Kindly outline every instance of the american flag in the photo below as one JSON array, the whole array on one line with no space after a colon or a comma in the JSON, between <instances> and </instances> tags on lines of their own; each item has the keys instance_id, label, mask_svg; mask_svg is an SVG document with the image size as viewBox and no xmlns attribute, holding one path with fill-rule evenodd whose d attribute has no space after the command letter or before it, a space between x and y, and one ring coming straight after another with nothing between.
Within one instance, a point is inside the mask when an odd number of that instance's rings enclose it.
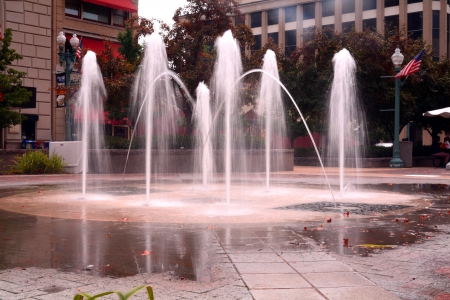
<instances>
[{"instance_id":1,"label":"american flag","mask_svg":"<svg viewBox=\"0 0 450 300\"><path fill-rule=\"evenodd\" d=\"M82 49L83 47L82 42L82 38L81 36L79 43L79 44L76 51L76 56L79 61L81 59Z\"/></svg>"},{"instance_id":2,"label":"american flag","mask_svg":"<svg viewBox=\"0 0 450 300\"><path fill-rule=\"evenodd\" d=\"M424 50L423 50L409 62L395 77L395 78L399 78L403 77L408 76L413 73L417 72L420 68L421 63L424 52Z\"/></svg>"}]
</instances>

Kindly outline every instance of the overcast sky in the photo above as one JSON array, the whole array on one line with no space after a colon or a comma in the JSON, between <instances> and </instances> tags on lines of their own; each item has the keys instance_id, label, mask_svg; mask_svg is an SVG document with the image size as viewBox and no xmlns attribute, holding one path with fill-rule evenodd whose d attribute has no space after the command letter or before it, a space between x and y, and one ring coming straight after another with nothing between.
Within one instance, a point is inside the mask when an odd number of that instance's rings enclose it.
<instances>
[{"instance_id":1,"label":"overcast sky","mask_svg":"<svg viewBox=\"0 0 450 300\"><path fill-rule=\"evenodd\" d=\"M152 18L156 18L161 19L170 25L174 24L173 23L172 18L174 13L177 8L182 7L187 4L186 0L165 0L161 1L145 0L139 0L139 8L138 15L149 19Z\"/></svg>"}]
</instances>

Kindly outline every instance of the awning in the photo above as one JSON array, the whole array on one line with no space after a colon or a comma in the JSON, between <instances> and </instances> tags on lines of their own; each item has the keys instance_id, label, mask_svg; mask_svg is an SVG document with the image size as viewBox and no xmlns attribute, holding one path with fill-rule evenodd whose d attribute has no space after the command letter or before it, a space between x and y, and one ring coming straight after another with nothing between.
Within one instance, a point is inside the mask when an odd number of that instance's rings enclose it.
<instances>
[{"instance_id":1,"label":"awning","mask_svg":"<svg viewBox=\"0 0 450 300\"><path fill-rule=\"evenodd\" d=\"M136 13L138 12L136 8L133 3L129 0L84 0L82 1L87 2L95 4L101 6L109 7L114 9L127 11L132 13Z\"/></svg>"},{"instance_id":2,"label":"awning","mask_svg":"<svg viewBox=\"0 0 450 300\"><path fill-rule=\"evenodd\" d=\"M430 117L439 116L446 118L450 118L450 107L446 107L448 108L445 108L429 111L426 112L422 115Z\"/></svg>"},{"instance_id":3,"label":"awning","mask_svg":"<svg viewBox=\"0 0 450 300\"><path fill-rule=\"evenodd\" d=\"M81 41L82 39L82 45L83 49L87 49L92 51L96 53L97 55L101 53L105 48L104 44L104 40L100 39L95 39L95 38L79 36L77 34L77 36ZM119 56L119 53L118 48L120 47L120 43L112 42L112 44L113 52L115 57ZM66 39L70 40L72 36L71 34L66 34Z\"/></svg>"}]
</instances>

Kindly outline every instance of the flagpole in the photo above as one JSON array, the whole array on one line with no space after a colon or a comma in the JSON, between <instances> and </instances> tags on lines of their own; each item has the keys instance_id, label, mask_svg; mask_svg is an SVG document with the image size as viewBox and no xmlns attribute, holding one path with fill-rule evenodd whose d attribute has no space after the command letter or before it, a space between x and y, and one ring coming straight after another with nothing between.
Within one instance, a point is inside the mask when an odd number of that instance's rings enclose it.
<instances>
[{"instance_id":1,"label":"flagpole","mask_svg":"<svg viewBox=\"0 0 450 300\"><path fill-rule=\"evenodd\" d=\"M394 138L394 142L393 157L391 161L390 162L390 167L393 168L402 168L404 167L403 162L400 157L399 142L399 131L400 109L400 78L396 78L395 81L395 103ZM400 73L401 68L396 66L395 69L396 74Z\"/></svg>"}]
</instances>

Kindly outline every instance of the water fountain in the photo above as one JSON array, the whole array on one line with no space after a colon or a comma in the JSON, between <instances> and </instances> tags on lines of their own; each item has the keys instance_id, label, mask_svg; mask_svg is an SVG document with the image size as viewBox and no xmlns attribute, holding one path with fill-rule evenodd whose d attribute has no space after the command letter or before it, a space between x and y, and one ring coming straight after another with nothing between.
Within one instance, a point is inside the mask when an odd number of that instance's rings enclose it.
<instances>
[{"instance_id":1,"label":"water fountain","mask_svg":"<svg viewBox=\"0 0 450 300\"><path fill-rule=\"evenodd\" d=\"M81 132L81 141L82 145L81 149L82 171L82 194L84 199L86 196L86 177L88 172L98 173L99 168L109 170L109 161L108 157L100 153L101 149L104 149L104 115L103 102L106 97L106 92L103 81L103 77L97 63L96 54L89 50L84 57L82 63L83 75L81 81L80 89L77 96L76 103L76 111L81 112L81 121L78 125L77 132ZM90 157L93 161L89 161Z\"/></svg>"},{"instance_id":2,"label":"water fountain","mask_svg":"<svg viewBox=\"0 0 450 300\"><path fill-rule=\"evenodd\" d=\"M214 171L213 151L211 135L212 125L212 119L210 107L210 91L202 81L198 86L196 91L197 99L193 116L195 125L196 138L194 164L195 169L194 172L202 174L202 182L204 186L211 182Z\"/></svg>"},{"instance_id":3,"label":"water fountain","mask_svg":"<svg viewBox=\"0 0 450 300\"><path fill-rule=\"evenodd\" d=\"M269 190L271 166L276 166L280 164L280 157L279 152L275 152L271 153L270 149L284 149L284 139L286 136L286 122L284 113L285 111L280 87L277 81L279 81L279 76L277 63L275 54L272 50L268 50L264 57L263 71L261 80L257 112L260 117L260 123L264 124L265 132L265 143L266 187ZM270 78L268 74L273 75Z\"/></svg>"},{"instance_id":4,"label":"water fountain","mask_svg":"<svg viewBox=\"0 0 450 300\"><path fill-rule=\"evenodd\" d=\"M328 159L330 161L338 157L340 193L343 194L345 189L345 168L352 168L358 170L360 167L361 151L360 146L364 145L363 136L365 132L365 119L356 96L356 81L355 77L356 65L353 58L347 49L343 49L336 54L333 59L334 69L334 78L332 86L329 109L328 144Z\"/></svg>"}]
</instances>

